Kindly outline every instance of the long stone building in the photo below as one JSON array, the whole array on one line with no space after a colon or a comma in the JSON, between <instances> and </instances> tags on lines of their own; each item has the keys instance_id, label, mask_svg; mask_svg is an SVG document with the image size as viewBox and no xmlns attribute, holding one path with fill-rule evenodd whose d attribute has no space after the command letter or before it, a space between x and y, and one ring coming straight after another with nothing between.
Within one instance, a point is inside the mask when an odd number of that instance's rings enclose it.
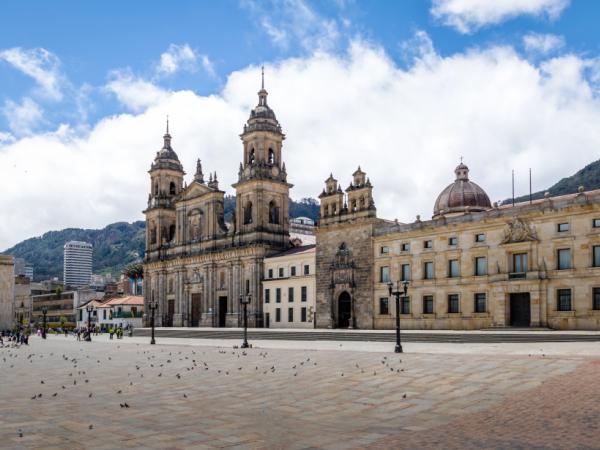
<instances>
[{"instance_id":1,"label":"long stone building","mask_svg":"<svg viewBox=\"0 0 600 450\"><path fill-rule=\"evenodd\" d=\"M281 147L285 137L273 110L269 107L264 84L258 94L258 105L253 109L240 137L242 141L242 161L239 166L238 180L233 186L236 193L236 205L232 223L226 225L224 214L224 192L219 187L216 171L206 181L199 159L193 181L188 185L184 184L184 170L171 144L171 136L167 128L162 149L158 151L150 169L150 192L146 211L146 250L144 268L145 312L150 301L157 301L156 324L164 326L239 326L241 322L240 295L250 294L252 299L248 308L250 326L263 326L261 282L265 257L286 250L289 246L289 185Z\"/></svg>"},{"instance_id":2,"label":"long stone building","mask_svg":"<svg viewBox=\"0 0 600 450\"><path fill-rule=\"evenodd\" d=\"M317 233L317 323L319 327L349 327L387 329L395 327L395 300L388 297L388 282L409 281L408 295L400 302L401 327L415 329L474 329L492 327L548 327L560 329L600 329L600 190L555 197L546 195L544 199L512 205L492 205L483 189L469 179L469 168L461 163L455 170L456 180L442 191L435 203L433 218L407 224L377 219L369 182L359 168L345 196L336 180L331 175L321 196L321 217Z\"/></svg>"}]
</instances>

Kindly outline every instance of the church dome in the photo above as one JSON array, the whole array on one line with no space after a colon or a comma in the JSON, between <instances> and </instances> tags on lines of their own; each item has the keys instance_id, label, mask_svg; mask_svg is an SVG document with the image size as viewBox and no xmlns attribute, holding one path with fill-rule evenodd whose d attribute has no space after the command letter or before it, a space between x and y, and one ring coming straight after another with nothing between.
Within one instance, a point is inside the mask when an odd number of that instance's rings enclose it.
<instances>
[{"instance_id":1,"label":"church dome","mask_svg":"<svg viewBox=\"0 0 600 450\"><path fill-rule=\"evenodd\" d=\"M179 160L177 155L171 146L171 136L168 129L168 121L167 123L167 130L163 138L164 141L163 146L157 153L154 161L151 167L151 170L162 169L171 169L179 171L183 171L183 168Z\"/></svg>"},{"instance_id":2,"label":"church dome","mask_svg":"<svg viewBox=\"0 0 600 450\"><path fill-rule=\"evenodd\" d=\"M472 212L483 211L492 207L488 196L480 186L468 179L469 170L467 166L461 162L455 169L456 180L442 191L435 202L433 219L447 214L460 213L466 212L467 210Z\"/></svg>"},{"instance_id":3,"label":"church dome","mask_svg":"<svg viewBox=\"0 0 600 450\"><path fill-rule=\"evenodd\" d=\"M269 131L283 135L281 127L276 118L274 111L267 105L267 98L268 94L264 87L264 69L263 67L262 76L262 82L261 89L258 93L259 101L258 105L251 111L250 116L244 127L243 134L255 131Z\"/></svg>"}]
</instances>

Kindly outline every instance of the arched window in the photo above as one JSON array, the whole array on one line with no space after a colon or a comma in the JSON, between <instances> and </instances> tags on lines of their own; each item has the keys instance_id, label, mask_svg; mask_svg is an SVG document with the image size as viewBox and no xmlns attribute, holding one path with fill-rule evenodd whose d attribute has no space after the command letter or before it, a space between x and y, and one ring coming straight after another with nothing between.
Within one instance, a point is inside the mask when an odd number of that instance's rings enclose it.
<instances>
[{"instance_id":1,"label":"arched window","mask_svg":"<svg viewBox=\"0 0 600 450\"><path fill-rule=\"evenodd\" d=\"M176 231L176 227L173 223L169 228L169 242L172 242L175 238Z\"/></svg>"},{"instance_id":2,"label":"arched window","mask_svg":"<svg viewBox=\"0 0 600 450\"><path fill-rule=\"evenodd\" d=\"M357 210L357 204L356 199L353 199L351 203L351 211L353 211L353 212Z\"/></svg>"},{"instance_id":3,"label":"arched window","mask_svg":"<svg viewBox=\"0 0 600 450\"><path fill-rule=\"evenodd\" d=\"M149 232L150 244L152 245L156 244L157 240L157 231L155 226L153 225L151 225Z\"/></svg>"},{"instance_id":4,"label":"arched window","mask_svg":"<svg viewBox=\"0 0 600 450\"><path fill-rule=\"evenodd\" d=\"M251 224L252 222L252 202L250 201L249 200L244 208L244 224Z\"/></svg>"},{"instance_id":5,"label":"arched window","mask_svg":"<svg viewBox=\"0 0 600 450\"><path fill-rule=\"evenodd\" d=\"M272 148L269 148L268 153L268 163L270 164L274 164L274 152Z\"/></svg>"},{"instance_id":6,"label":"arched window","mask_svg":"<svg viewBox=\"0 0 600 450\"><path fill-rule=\"evenodd\" d=\"M220 272L219 277L219 287L220 289L224 289L225 287L225 274L224 272Z\"/></svg>"},{"instance_id":7,"label":"arched window","mask_svg":"<svg viewBox=\"0 0 600 450\"><path fill-rule=\"evenodd\" d=\"M170 195L176 195L176 186L174 182L170 182L169 189Z\"/></svg>"},{"instance_id":8,"label":"arched window","mask_svg":"<svg viewBox=\"0 0 600 450\"><path fill-rule=\"evenodd\" d=\"M159 192L159 187L158 183L155 183L154 186L154 195L157 196Z\"/></svg>"},{"instance_id":9,"label":"arched window","mask_svg":"<svg viewBox=\"0 0 600 450\"><path fill-rule=\"evenodd\" d=\"M252 148L249 154L248 161L249 164L253 164L255 160L255 152L254 148Z\"/></svg>"},{"instance_id":10,"label":"arched window","mask_svg":"<svg viewBox=\"0 0 600 450\"><path fill-rule=\"evenodd\" d=\"M271 201L269 204L269 223L274 224L279 224L279 207L277 207L277 205L275 201Z\"/></svg>"},{"instance_id":11,"label":"arched window","mask_svg":"<svg viewBox=\"0 0 600 450\"><path fill-rule=\"evenodd\" d=\"M332 206L332 213L334 216L337 212L337 205L334 203Z\"/></svg>"}]
</instances>

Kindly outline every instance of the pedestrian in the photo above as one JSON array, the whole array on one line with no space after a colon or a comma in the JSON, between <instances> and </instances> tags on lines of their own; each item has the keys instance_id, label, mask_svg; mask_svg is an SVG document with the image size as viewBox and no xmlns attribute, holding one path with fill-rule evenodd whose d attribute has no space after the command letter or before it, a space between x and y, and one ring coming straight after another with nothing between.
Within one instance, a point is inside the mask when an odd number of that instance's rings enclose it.
<instances>
[{"instance_id":1,"label":"pedestrian","mask_svg":"<svg viewBox=\"0 0 600 450\"><path fill-rule=\"evenodd\" d=\"M113 338L114 330L112 326L109 329L109 334L111 341Z\"/></svg>"}]
</instances>

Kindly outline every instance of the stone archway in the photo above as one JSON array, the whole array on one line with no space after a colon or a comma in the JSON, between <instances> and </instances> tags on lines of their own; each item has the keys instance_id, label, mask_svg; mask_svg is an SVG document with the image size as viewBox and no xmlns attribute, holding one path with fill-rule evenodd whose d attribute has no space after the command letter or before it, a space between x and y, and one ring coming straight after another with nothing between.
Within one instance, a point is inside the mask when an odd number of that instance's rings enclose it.
<instances>
[{"instance_id":1,"label":"stone archway","mask_svg":"<svg viewBox=\"0 0 600 450\"><path fill-rule=\"evenodd\" d=\"M350 322L352 318L352 302L351 295L347 291L343 291L338 297L337 306L337 328L352 328L352 324Z\"/></svg>"}]
</instances>

